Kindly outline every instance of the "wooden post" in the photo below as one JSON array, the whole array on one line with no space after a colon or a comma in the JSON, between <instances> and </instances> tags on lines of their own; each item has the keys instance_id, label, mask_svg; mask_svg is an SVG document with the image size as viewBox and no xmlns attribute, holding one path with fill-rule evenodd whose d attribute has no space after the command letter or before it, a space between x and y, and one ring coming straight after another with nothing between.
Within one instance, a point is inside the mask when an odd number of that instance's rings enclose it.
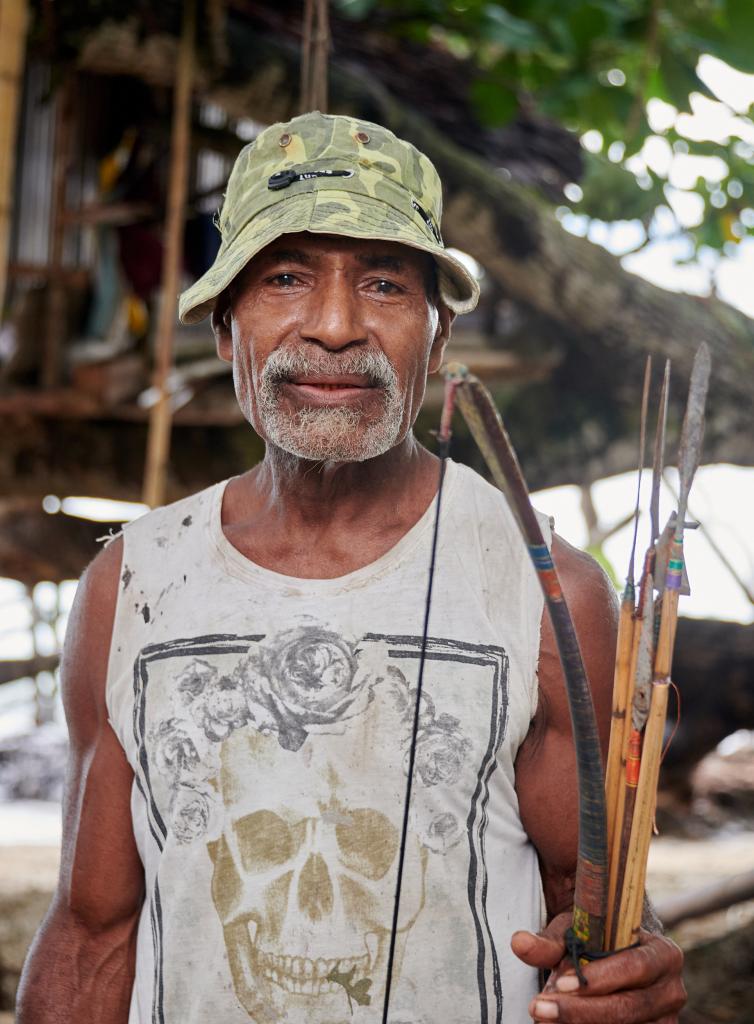
<instances>
[{"instance_id":1,"label":"wooden post","mask_svg":"<svg viewBox=\"0 0 754 1024\"><path fill-rule=\"evenodd\" d=\"M165 497L167 464L169 453L172 413L170 396L167 390L167 379L172 367L176 313L176 300L179 289L182 264L183 239L190 153L191 100L194 66L195 0L185 0L182 32L176 67L170 164L160 309L156 334L153 384L160 396L150 412L143 497L144 502L152 508L163 503Z\"/></svg>"},{"instance_id":2,"label":"wooden post","mask_svg":"<svg viewBox=\"0 0 754 1024\"><path fill-rule=\"evenodd\" d=\"M28 0L2 0L0 7L0 115L0 320L3 312L7 282L11 224L11 207L15 165L17 120L20 101L22 72L24 62L26 35L28 24Z\"/></svg>"},{"instance_id":3,"label":"wooden post","mask_svg":"<svg viewBox=\"0 0 754 1024\"><path fill-rule=\"evenodd\" d=\"M48 255L49 270L47 304L42 352L41 383L43 389L48 390L59 387L61 382L62 351L66 333L67 311L67 289L61 272L63 268L63 253L66 228L66 203L68 174L70 163L73 120L73 78L70 74L60 85L56 101L50 228Z\"/></svg>"}]
</instances>

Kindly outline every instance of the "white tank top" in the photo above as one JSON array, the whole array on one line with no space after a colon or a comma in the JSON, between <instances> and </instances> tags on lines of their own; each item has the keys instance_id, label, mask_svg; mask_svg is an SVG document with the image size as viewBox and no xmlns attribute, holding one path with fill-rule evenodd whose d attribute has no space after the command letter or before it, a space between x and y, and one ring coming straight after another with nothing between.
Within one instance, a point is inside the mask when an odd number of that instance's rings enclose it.
<instances>
[{"instance_id":1,"label":"white tank top","mask_svg":"<svg viewBox=\"0 0 754 1024\"><path fill-rule=\"evenodd\" d=\"M377 1024L381 1021L435 505L380 559L343 577L321 580L290 578L253 564L231 545L220 528L224 482L131 523L124 531L124 555L107 683L108 715L136 775L131 800L135 836L146 873L146 898L139 925L136 972L128 1024ZM509 944L512 931L541 925L542 899L536 854L521 824L514 784L514 760L534 715L542 596L504 497L469 468L449 462L444 494L390 1002L390 1024L521 1024L536 986L536 974L513 957Z\"/></svg>"}]
</instances>

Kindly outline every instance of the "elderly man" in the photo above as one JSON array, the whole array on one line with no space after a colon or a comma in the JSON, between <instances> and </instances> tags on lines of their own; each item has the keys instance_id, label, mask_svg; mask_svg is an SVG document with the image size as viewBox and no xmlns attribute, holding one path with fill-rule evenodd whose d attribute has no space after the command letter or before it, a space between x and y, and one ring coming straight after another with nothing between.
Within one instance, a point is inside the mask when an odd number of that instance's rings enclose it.
<instances>
[{"instance_id":1,"label":"elderly man","mask_svg":"<svg viewBox=\"0 0 754 1024\"><path fill-rule=\"evenodd\" d=\"M440 183L428 158L378 125L314 113L268 128L237 158L220 221L223 243L214 266L181 298L181 316L191 323L211 313L220 357L232 363L237 398L247 420L266 442L265 460L244 474L135 522L92 563L79 588L62 669L71 748L60 885L28 960L20 996L20 1024L188 1022L323 1024L381 1021L462 1024L558 1020L583 1024L672 1022L684 1000L678 948L658 934L642 933L640 946L586 967L586 988L564 964L541 992L537 972L561 963L576 860L576 786L567 707L554 641L534 575L504 498L471 470L451 462L447 469L429 623L422 625L439 462L411 434L428 376L440 367L454 315L476 305L477 283L440 241ZM577 624L601 722L608 727L616 605L609 585L592 561L555 538L552 542ZM404 825L407 765L421 663L424 668L411 799ZM402 851L404 870L396 912L396 876Z\"/></svg>"}]
</instances>

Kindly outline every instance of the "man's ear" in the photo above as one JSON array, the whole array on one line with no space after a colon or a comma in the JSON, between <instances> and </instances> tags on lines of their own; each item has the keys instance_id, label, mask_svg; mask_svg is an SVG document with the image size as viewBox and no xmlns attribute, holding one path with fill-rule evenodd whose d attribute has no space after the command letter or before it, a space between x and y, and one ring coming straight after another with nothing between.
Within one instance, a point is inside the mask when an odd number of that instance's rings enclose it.
<instances>
[{"instance_id":1,"label":"man's ear","mask_svg":"<svg viewBox=\"0 0 754 1024\"><path fill-rule=\"evenodd\" d=\"M227 289L217 297L212 314L212 329L215 337L217 353L221 360L232 363L232 355L231 312L230 294Z\"/></svg>"},{"instance_id":2,"label":"man's ear","mask_svg":"<svg viewBox=\"0 0 754 1024\"><path fill-rule=\"evenodd\" d=\"M450 339L452 324L457 314L444 304L440 299L437 304L438 318L438 323L429 358L428 373L436 373L442 364L446 347Z\"/></svg>"}]
</instances>

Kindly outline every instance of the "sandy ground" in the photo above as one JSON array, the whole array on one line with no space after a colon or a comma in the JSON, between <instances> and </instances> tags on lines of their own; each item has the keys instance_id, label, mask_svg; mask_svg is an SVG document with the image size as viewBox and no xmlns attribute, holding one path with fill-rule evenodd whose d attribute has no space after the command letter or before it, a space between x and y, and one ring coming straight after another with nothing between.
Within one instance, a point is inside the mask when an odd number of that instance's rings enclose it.
<instances>
[{"instance_id":1,"label":"sandy ground","mask_svg":"<svg viewBox=\"0 0 754 1024\"><path fill-rule=\"evenodd\" d=\"M660 905L664 897L674 896L680 892L698 890L735 875L754 869L754 831L745 830L703 839L685 839L670 837L657 837L650 848L647 888L653 902ZM681 924L672 935L684 949L692 948L695 944L715 938L741 927L754 919L754 900L711 915ZM754 1008L751 1019L754 1024Z\"/></svg>"},{"instance_id":2,"label":"sandy ground","mask_svg":"<svg viewBox=\"0 0 754 1024\"><path fill-rule=\"evenodd\" d=\"M4 895L26 890L35 890L52 892L56 884L60 858L60 852L58 847L35 845L33 846L0 846L0 893Z\"/></svg>"}]
</instances>

